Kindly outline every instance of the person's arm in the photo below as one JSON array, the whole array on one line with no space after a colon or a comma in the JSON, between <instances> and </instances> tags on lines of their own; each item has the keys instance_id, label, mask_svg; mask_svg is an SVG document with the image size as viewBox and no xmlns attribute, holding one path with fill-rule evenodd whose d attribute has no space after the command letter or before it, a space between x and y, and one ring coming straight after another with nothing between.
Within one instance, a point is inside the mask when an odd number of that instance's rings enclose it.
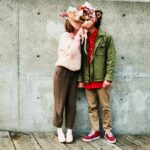
<instances>
[{"instance_id":1,"label":"person's arm","mask_svg":"<svg viewBox=\"0 0 150 150\"><path fill-rule=\"evenodd\" d=\"M78 51L80 51L80 45L81 35L83 31L81 30L83 29L80 29L75 36L72 42L73 43L68 43L68 36L70 35L63 34L60 39L58 50L58 53L65 55L67 55L72 57L77 54L75 53Z\"/></svg>"},{"instance_id":2,"label":"person's arm","mask_svg":"<svg viewBox=\"0 0 150 150\"><path fill-rule=\"evenodd\" d=\"M82 77L82 68L78 73L78 80L77 78L78 84L78 88L83 88L84 86L83 80Z\"/></svg>"},{"instance_id":3,"label":"person's arm","mask_svg":"<svg viewBox=\"0 0 150 150\"><path fill-rule=\"evenodd\" d=\"M75 54L77 53L75 52L80 51L81 47L81 37L83 33L83 29L81 27L76 34L73 41L70 46L67 50L67 53L71 54L71 56L77 55Z\"/></svg>"},{"instance_id":4,"label":"person's arm","mask_svg":"<svg viewBox=\"0 0 150 150\"><path fill-rule=\"evenodd\" d=\"M113 76L115 65L116 52L113 39L112 36L109 35L108 37L107 44L106 59L106 70L105 81L107 81L111 83L113 80Z\"/></svg>"}]
</instances>

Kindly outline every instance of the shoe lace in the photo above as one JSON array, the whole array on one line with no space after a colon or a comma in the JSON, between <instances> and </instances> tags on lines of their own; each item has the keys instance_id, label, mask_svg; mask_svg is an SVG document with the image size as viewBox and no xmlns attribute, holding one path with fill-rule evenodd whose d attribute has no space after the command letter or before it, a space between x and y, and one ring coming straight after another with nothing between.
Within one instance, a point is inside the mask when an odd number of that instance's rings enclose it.
<instances>
[{"instance_id":1,"label":"shoe lace","mask_svg":"<svg viewBox=\"0 0 150 150\"><path fill-rule=\"evenodd\" d=\"M93 131L92 130L88 136L92 136L95 132Z\"/></svg>"},{"instance_id":2,"label":"shoe lace","mask_svg":"<svg viewBox=\"0 0 150 150\"><path fill-rule=\"evenodd\" d=\"M112 132L108 131L105 133L108 134L109 137L113 137L113 136Z\"/></svg>"}]
</instances>

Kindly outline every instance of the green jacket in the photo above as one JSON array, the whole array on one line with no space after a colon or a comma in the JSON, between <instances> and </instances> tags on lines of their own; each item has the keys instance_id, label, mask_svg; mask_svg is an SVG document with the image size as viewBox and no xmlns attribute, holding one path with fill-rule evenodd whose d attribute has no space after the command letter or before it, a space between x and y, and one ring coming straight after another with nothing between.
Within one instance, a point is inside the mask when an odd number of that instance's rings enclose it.
<instances>
[{"instance_id":1,"label":"green jacket","mask_svg":"<svg viewBox=\"0 0 150 150\"><path fill-rule=\"evenodd\" d=\"M85 52L83 44L81 47L82 60L81 61L81 69L79 73L78 80L78 82L89 83L87 82L96 81L102 81L106 80L112 82L113 80L113 75L115 64L115 59L116 53L112 36L106 33L107 32L100 31L98 34L95 44L92 60L90 65L88 65L87 60L87 55ZM88 48L88 43L87 46Z\"/></svg>"}]
</instances>

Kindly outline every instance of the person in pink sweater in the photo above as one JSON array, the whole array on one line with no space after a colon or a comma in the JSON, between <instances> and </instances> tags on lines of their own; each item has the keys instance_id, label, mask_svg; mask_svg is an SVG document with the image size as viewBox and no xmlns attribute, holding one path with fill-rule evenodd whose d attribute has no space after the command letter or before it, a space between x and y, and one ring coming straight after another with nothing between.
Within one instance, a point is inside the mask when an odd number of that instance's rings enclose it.
<instances>
[{"instance_id":1,"label":"person in pink sweater","mask_svg":"<svg viewBox=\"0 0 150 150\"><path fill-rule=\"evenodd\" d=\"M71 18L67 18L65 22L65 26L66 32L65 32L61 35L59 44L58 49L58 59L56 63L56 67L54 75L54 82L53 80L54 86L54 126L57 127L57 131L58 137L59 142L65 142L69 143L73 142L72 128L73 128L75 118L76 110L76 103L77 83L77 74L79 69L80 71L81 63L81 57L80 48L81 36L83 32L82 28L80 28L81 23L74 22ZM67 130L66 137L65 135L62 128L64 109L65 111L65 122Z\"/></svg>"}]
</instances>

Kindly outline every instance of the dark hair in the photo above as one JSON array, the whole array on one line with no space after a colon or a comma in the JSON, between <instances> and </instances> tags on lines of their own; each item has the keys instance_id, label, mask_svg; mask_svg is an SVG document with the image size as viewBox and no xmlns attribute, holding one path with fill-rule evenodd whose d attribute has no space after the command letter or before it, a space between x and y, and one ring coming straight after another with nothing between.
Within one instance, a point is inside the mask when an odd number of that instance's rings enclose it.
<instances>
[{"instance_id":1,"label":"dark hair","mask_svg":"<svg viewBox=\"0 0 150 150\"><path fill-rule=\"evenodd\" d=\"M75 29L71 24L68 19L66 19L65 24L65 30L70 33L75 31Z\"/></svg>"},{"instance_id":2,"label":"dark hair","mask_svg":"<svg viewBox=\"0 0 150 150\"><path fill-rule=\"evenodd\" d=\"M99 28L101 24L102 17L103 13L101 10L96 10L95 13L97 19L94 25L95 28L99 29Z\"/></svg>"}]
</instances>

